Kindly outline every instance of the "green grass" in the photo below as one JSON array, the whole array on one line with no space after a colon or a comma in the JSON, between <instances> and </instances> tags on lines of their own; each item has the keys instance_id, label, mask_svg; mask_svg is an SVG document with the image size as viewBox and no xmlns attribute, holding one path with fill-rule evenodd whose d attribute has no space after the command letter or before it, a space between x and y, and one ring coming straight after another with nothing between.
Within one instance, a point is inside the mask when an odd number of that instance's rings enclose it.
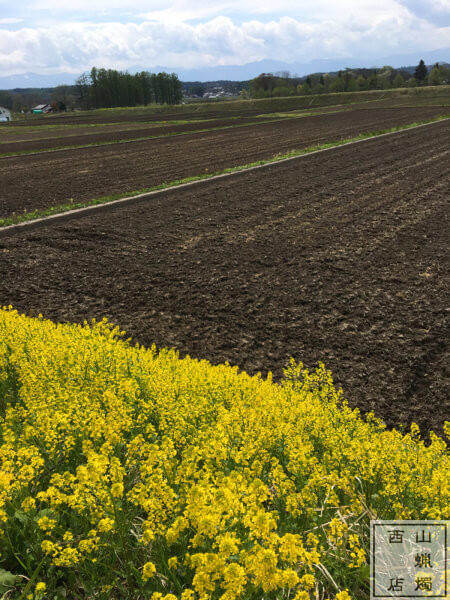
<instances>
[{"instance_id":1,"label":"green grass","mask_svg":"<svg viewBox=\"0 0 450 600\"><path fill-rule=\"evenodd\" d=\"M242 171L250 168L278 162L294 157L306 155L317 151L335 147L389 133L400 131L450 118L450 114L443 116L381 130L363 133L357 136L334 141L278 154L270 158L223 169L218 171L190 176L182 179L174 180L138 190L110 195L79 202L70 202L51 207L12 215L8 217L0 218L0 227L5 227L69 211L75 209L104 204L127 197L134 197L139 195L162 190L192 182L210 179L217 176Z\"/></svg>"},{"instance_id":2,"label":"green grass","mask_svg":"<svg viewBox=\"0 0 450 600\"><path fill-rule=\"evenodd\" d=\"M287 118L299 118L311 116L329 115L343 112L347 112L353 110L353 104L349 105L335 105L336 110L330 110L324 111L323 109L324 107L313 108L309 110L302 109L286 112L266 113L256 116L256 118L274 119L283 120Z\"/></svg>"}]
</instances>

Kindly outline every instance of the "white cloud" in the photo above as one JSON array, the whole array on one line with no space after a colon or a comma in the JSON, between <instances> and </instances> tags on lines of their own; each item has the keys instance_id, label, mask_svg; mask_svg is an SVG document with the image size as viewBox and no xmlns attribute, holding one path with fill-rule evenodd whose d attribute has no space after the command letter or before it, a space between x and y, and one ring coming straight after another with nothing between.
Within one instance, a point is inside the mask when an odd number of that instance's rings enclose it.
<instances>
[{"instance_id":1,"label":"white cloud","mask_svg":"<svg viewBox=\"0 0 450 600\"><path fill-rule=\"evenodd\" d=\"M439 25L450 24L449 18L450 16L450 0L397 0L412 13L419 17L423 18L439 26Z\"/></svg>"},{"instance_id":2,"label":"white cloud","mask_svg":"<svg viewBox=\"0 0 450 600\"><path fill-rule=\"evenodd\" d=\"M23 19L13 17L7 18L0 18L0 25L8 25L15 24L23 22Z\"/></svg>"},{"instance_id":3,"label":"white cloud","mask_svg":"<svg viewBox=\"0 0 450 600\"><path fill-rule=\"evenodd\" d=\"M369 59L394 54L432 50L448 46L450 27L436 25L414 15L408 6L389 0L366 1L348 0L344 17L337 3L331 4L329 0L318 0L313 4L304 0L280 0L276 9L301 13L303 7L309 7L309 19L287 16L266 20L260 16L239 22L225 16L217 16L200 23L192 23L169 17L170 10L174 10L185 19L194 13L191 0L178 0L165 9L162 1L151 6L157 10L147 14L147 20L140 23L106 22L102 23L86 22L60 23L51 27L23 28L16 31L0 29L0 69L4 75L28 72L50 73L64 71L78 73L95 65L103 67L124 69L136 65L148 68L159 66L192 68L205 66L242 64L267 58L290 62L306 62L318 58L363 57ZM235 0L219 0L219 6L225 13L238 4ZM239 4L250 13L257 4L257 0L244 0ZM89 3L99 8L107 4L99 0ZM50 6L55 0L42 0L39 5ZM430 0L437 4L447 4L449 0ZM269 4L263 2L259 10L269 10ZM78 4L84 5L87 0L79 0ZM149 3L135 2L140 6Z\"/></svg>"},{"instance_id":4,"label":"white cloud","mask_svg":"<svg viewBox=\"0 0 450 600\"><path fill-rule=\"evenodd\" d=\"M443 12L450 13L450 0L431 0L432 7L435 11L439 12Z\"/></svg>"}]
</instances>

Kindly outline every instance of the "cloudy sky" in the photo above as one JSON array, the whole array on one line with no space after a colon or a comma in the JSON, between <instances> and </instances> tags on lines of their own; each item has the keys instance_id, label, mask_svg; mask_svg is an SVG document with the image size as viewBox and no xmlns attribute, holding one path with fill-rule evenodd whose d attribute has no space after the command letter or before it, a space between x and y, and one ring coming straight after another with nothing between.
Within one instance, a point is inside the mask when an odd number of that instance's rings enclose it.
<instances>
[{"instance_id":1,"label":"cloudy sky","mask_svg":"<svg viewBox=\"0 0 450 600\"><path fill-rule=\"evenodd\" d=\"M316 59L356 57L374 61L384 56L436 50L450 46L450 0L328 0L217 0L209 3L192 0L129 0L76 0L72 2L61 0L0 0L0 75L20 74L30 71L43 74L60 72L79 73L93 66L124 69L137 66L148 68L158 66L191 68L221 65L238 65L265 59L304 63Z\"/></svg>"}]
</instances>

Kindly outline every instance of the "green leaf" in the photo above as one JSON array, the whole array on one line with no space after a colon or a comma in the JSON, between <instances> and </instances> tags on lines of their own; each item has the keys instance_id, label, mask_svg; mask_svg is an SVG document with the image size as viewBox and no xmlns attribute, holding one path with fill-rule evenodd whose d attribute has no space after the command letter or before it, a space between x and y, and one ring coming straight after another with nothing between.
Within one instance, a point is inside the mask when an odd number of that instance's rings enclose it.
<instances>
[{"instance_id":1,"label":"green leaf","mask_svg":"<svg viewBox=\"0 0 450 600\"><path fill-rule=\"evenodd\" d=\"M43 517L54 518L54 513L52 510L52 509L45 508L45 509L40 510L35 516L33 520L36 522L41 518Z\"/></svg>"},{"instance_id":2,"label":"green leaf","mask_svg":"<svg viewBox=\"0 0 450 600\"><path fill-rule=\"evenodd\" d=\"M16 576L10 572L0 568L0 593L3 593L16 584Z\"/></svg>"},{"instance_id":3,"label":"green leaf","mask_svg":"<svg viewBox=\"0 0 450 600\"><path fill-rule=\"evenodd\" d=\"M17 520L23 524L27 524L29 521L29 517L24 511L20 510L16 510L14 514L14 516Z\"/></svg>"}]
</instances>

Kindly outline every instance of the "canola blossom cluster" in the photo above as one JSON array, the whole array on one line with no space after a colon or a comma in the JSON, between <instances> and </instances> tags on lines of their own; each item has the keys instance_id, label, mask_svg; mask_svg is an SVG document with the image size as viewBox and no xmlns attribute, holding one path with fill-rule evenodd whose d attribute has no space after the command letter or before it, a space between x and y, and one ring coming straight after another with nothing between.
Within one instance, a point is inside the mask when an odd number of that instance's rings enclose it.
<instances>
[{"instance_id":1,"label":"canola blossom cluster","mask_svg":"<svg viewBox=\"0 0 450 600\"><path fill-rule=\"evenodd\" d=\"M120 330L104 321L80 324L62 324L21 315L10 307L0 310L0 593L8 592L7 597L32 600L70 598L179 600L292 599L328 598L344 600L367 598L369 519L444 519L449 517L449 461L445 441L431 433L429 444L424 444L415 425L408 434L387 430L381 421L349 408L323 365L311 373L292 360L281 383L238 372L237 368L179 357L175 351L131 345Z\"/></svg>"}]
</instances>

